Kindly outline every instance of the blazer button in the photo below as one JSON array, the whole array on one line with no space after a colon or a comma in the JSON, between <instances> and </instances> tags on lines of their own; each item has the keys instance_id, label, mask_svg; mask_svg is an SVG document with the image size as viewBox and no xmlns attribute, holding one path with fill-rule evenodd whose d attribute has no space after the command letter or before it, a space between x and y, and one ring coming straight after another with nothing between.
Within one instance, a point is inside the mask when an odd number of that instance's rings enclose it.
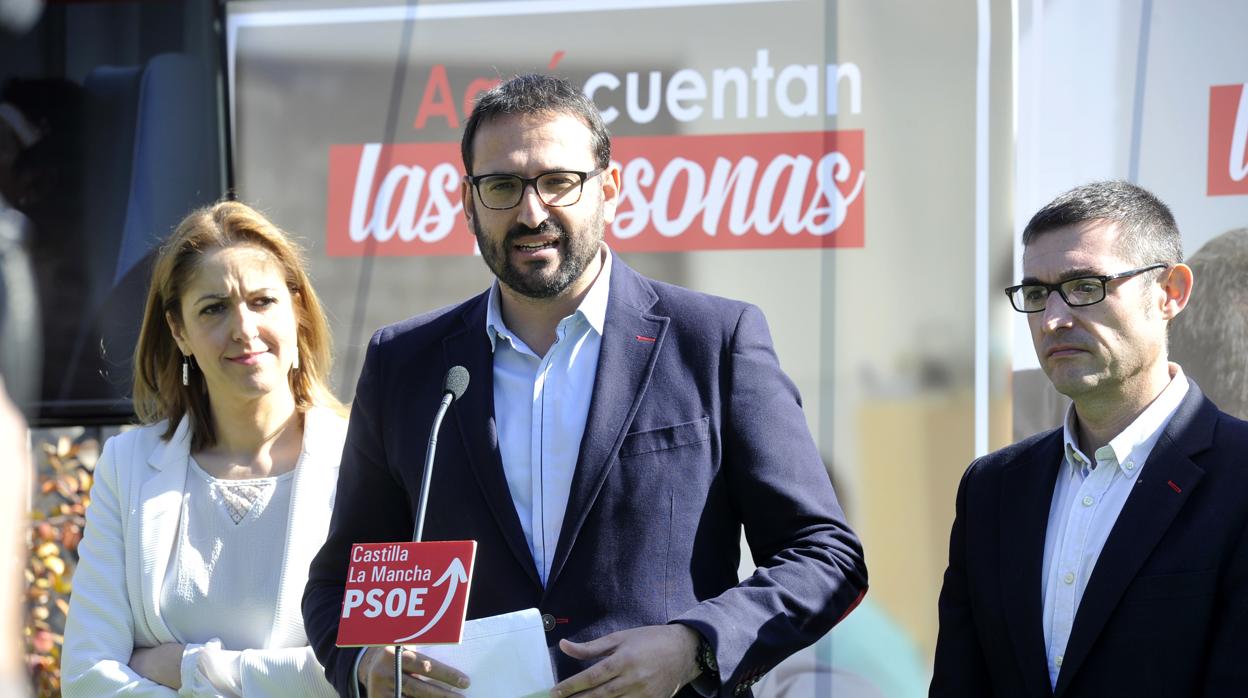
<instances>
[{"instance_id":1,"label":"blazer button","mask_svg":"<svg viewBox=\"0 0 1248 698\"><path fill-rule=\"evenodd\" d=\"M546 613L541 616L544 631L549 632L555 628L556 620L552 614Z\"/></svg>"}]
</instances>

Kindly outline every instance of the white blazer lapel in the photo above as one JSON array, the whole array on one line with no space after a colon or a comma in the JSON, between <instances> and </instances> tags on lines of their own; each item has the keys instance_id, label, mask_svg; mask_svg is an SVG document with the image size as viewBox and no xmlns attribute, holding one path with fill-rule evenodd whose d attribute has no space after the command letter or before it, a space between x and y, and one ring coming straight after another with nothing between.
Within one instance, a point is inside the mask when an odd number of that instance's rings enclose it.
<instances>
[{"instance_id":1,"label":"white blazer lapel","mask_svg":"<svg viewBox=\"0 0 1248 698\"><path fill-rule=\"evenodd\" d=\"M182 513L190 446L190 421L185 416L170 440L154 449L148 459L148 463L156 472L146 479L140 490L138 505L138 519L140 523L138 546L140 558L139 577L142 595L142 611L150 633L162 643L178 641L160 616L159 604L161 589L171 557Z\"/></svg>"},{"instance_id":2,"label":"white blazer lapel","mask_svg":"<svg viewBox=\"0 0 1248 698\"><path fill-rule=\"evenodd\" d=\"M338 471L345 434L345 421L330 410L314 407L306 413L304 421L303 452L294 476L282 571L272 632L267 647L292 647L306 645L308 641L302 619L301 603L311 562L325 540L332 511Z\"/></svg>"}]
</instances>

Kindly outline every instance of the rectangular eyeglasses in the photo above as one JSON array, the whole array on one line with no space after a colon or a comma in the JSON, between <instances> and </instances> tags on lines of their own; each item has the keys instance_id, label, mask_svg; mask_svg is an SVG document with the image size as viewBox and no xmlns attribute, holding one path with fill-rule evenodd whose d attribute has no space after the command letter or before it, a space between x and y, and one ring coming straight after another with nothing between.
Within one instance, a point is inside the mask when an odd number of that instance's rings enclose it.
<instances>
[{"instance_id":1,"label":"rectangular eyeglasses","mask_svg":"<svg viewBox=\"0 0 1248 698\"><path fill-rule=\"evenodd\" d=\"M1024 313L1034 313L1044 310L1050 293L1056 291L1066 304L1072 307L1081 307L1097 304L1106 298L1106 284L1111 281L1131 277L1152 270L1166 268L1170 265L1163 263L1156 263L1147 266L1109 275L1098 275L1073 278L1054 284L1035 283L1012 286L1004 290L1015 310Z\"/></svg>"},{"instance_id":2,"label":"rectangular eyeglasses","mask_svg":"<svg viewBox=\"0 0 1248 698\"><path fill-rule=\"evenodd\" d=\"M480 203L488 209L505 210L515 207L521 202L525 188L531 185L544 205L554 207L570 206L579 202L585 180L603 172L605 168L598 168L589 172L564 170L545 172L535 177L525 178L510 174L487 174L469 177Z\"/></svg>"}]
</instances>

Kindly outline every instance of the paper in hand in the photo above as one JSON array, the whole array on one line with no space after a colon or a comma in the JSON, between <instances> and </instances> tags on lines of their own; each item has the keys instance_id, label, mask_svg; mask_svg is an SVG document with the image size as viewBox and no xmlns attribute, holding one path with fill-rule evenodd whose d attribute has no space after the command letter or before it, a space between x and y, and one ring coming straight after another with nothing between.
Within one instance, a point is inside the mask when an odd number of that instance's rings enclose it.
<instances>
[{"instance_id":1,"label":"paper in hand","mask_svg":"<svg viewBox=\"0 0 1248 698\"><path fill-rule=\"evenodd\" d=\"M466 621L460 644L409 646L419 652L467 674L472 685L462 693L470 698L525 698L548 695L555 682L541 617L537 609L530 609Z\"/></svg>"}]
</instances>

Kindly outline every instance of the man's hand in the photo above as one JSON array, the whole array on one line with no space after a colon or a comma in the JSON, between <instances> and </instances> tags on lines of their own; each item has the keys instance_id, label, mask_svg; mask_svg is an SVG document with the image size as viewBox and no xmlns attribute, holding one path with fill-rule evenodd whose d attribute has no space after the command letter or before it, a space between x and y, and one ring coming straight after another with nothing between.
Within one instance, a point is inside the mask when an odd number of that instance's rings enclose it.
<instances>
[{"instance_id":1,"label":"man's hand","mask_svg":"<svg viewBox=\"0 0 1248 698\"><path fill-rule=\"evenodd\" d=\"M411 650L404 649L402 657L403 684L402 696L430 696L445 698L462 695L451 688L466 689L469 685L469 677L442 663ZM359 663L358 680L364 685L368 698L382 698L395 695L394 684L394 647L374 647L367 650Z\"/></svg>"},{"instance_id":2,"label":"man's hand","mask_svg":"<svg viewBox=\"0 0 1248 698\"><path fill-rule=\"evenodd\" d=\"M140 675L149 680L176 690L181 688L181 663L184 650L184 645L177 643L167 643L149 648L135 648L129 662L130 668Z\"/></svg>"},{"instance_id":3,"label":"man's hand","mask_svg":"<svg viewBox=\"0 0 1248 698\"><path fill-rule=\"evenodd\" d=\"M625 629L585 643L575 643L565 639L560 642L561 651L574 658L584 660L604 657L598 663L556 685L551 693L552 698L604 698L608 696L670 697L701 673L696 660L699 639L697 632L681 623Z\"/></svg>"}]
</instances>

